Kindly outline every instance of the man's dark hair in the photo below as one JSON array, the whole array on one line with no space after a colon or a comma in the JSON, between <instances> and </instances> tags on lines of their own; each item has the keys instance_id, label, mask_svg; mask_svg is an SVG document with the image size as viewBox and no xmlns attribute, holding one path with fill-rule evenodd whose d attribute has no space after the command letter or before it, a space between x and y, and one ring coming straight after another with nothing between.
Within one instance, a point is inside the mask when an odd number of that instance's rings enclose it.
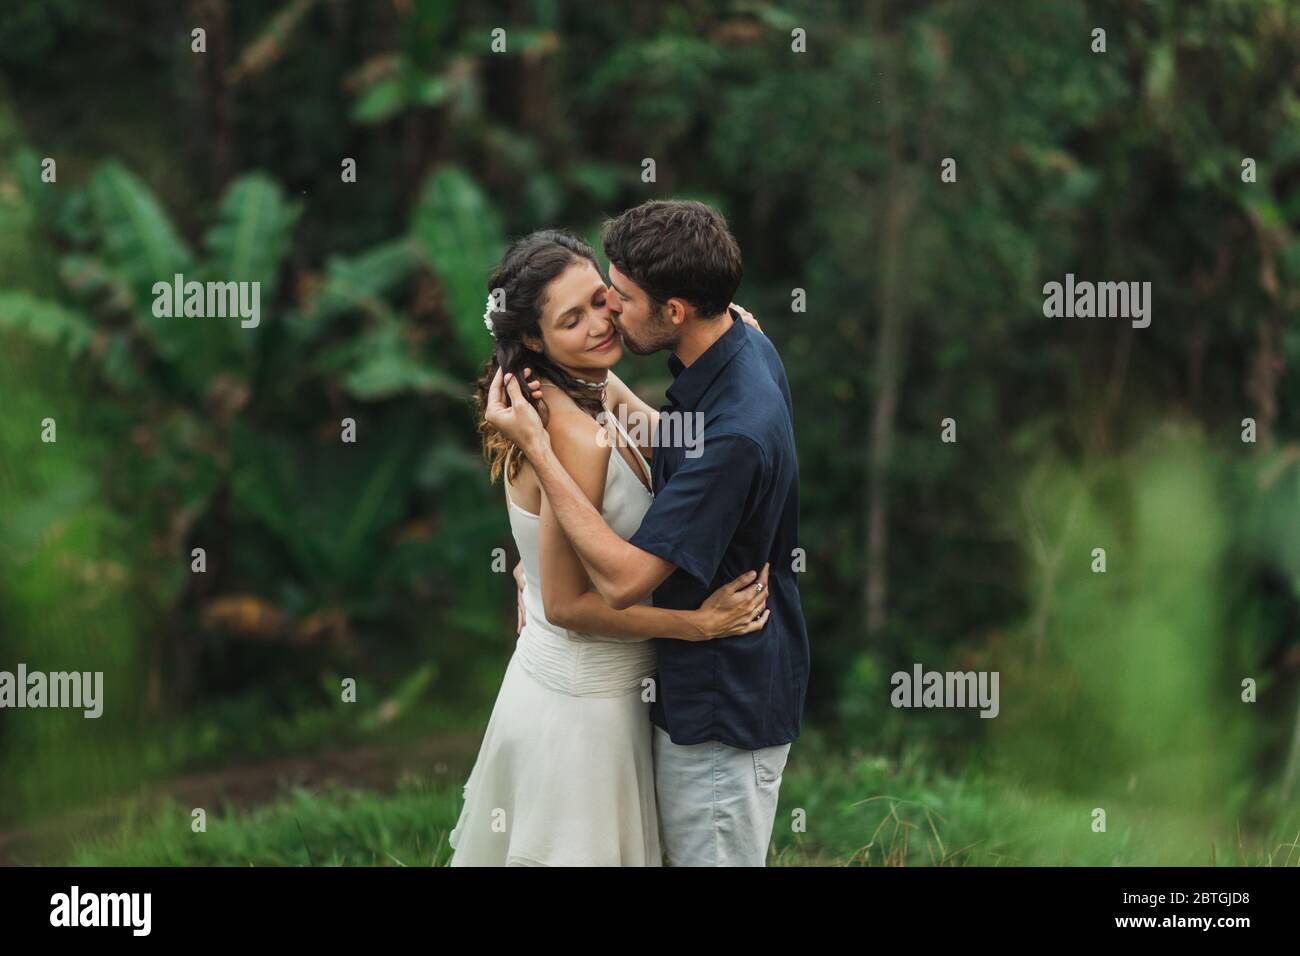
<instances>
[{"instance_id":1,"label":"man's dark hair","mask_svg":"<svg viewBox=\"0 0 1300 956\"><path fill-rule=\"evenodd\" d=\"M604 223L602 234L603 247L610 262L647 292L656 308L671 298L681 298L695 307L702 318L725 313L743 277L739 247L723 216L699 201L651 201L641 204Z\"/></svg>"}]
</instances>

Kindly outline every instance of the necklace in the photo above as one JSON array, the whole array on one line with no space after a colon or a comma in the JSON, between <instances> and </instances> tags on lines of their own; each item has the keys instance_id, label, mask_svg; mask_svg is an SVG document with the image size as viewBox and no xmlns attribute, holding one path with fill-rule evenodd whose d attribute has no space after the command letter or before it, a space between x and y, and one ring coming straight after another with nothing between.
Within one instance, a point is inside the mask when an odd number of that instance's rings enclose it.
<instances>
[{"instance_id":1,"label":"necklace","mask_svg":"<svg viewBox=\"0 0 1300 956\"><path fill-rule=\"evenodd\" d=\"M605 388L607 384L608 378L599 382L589 382L579 379L575 379L583 386L596 390Z\"/></svg>"}]
</instances>

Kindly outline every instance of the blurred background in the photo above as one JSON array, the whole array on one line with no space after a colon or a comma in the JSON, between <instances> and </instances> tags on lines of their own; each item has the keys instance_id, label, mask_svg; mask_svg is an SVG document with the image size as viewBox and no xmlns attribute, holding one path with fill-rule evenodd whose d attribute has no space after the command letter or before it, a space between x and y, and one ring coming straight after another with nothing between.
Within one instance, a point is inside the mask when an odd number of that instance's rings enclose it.
<instances>
[{"instance_id":1,"label":"blurred background","mask_svg":"<svg viewBox=\"0 0 1300 956\"><path fill-rule=\"evenodd\" d=\"M513 552L502 497L479 457L468 391L492 344L481 319L487 273L512 236L560 225L596 240L601 219L650 198L702 198L728 216L746 257L739 301L756 314L783 357L792 387L802 479L802 593L813 655L807 714L783 783L772 860L783 864L1300 864L1300 7L1285 0L914 2L449 3L420 0L19 1L0 5L0 669L103 671L105 712L0 709L0 863L425 865L443 863L467 773L515 640L514 580L493 570L493 548ZM151 285L180 271L187 279L261 281L261 323L153 317ZM1001 711L893 709L890 674L926 670L998 670ZM1077 279L1152 283L1152 323L1043 317L1043 284ZM626 358L618 372L653 402L670 381L662 357ZM207 833L192 833L192 809L207 810ZM357 442L340 442L342 419L356 420ZM344 678L357 681L356 703L339 700Z\"/></svg>"}]
</instances>

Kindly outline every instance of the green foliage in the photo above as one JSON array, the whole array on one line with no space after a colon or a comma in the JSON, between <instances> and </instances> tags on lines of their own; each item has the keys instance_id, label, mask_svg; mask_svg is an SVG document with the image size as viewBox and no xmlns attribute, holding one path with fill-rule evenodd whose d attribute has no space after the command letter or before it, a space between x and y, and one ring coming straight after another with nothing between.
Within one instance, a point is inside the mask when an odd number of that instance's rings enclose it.
<instances>
[{"instance_id":1,"label":"green foliage","mask_svg":"<svg viewBox=\"0 0 1300 956\"><path fill-rule=\"evenodd\" d=\"M0 262L0 331L7 415L1 436L0 639L34 626L71 590L68 567L126 579L102 590L106 636L159 690L151 708L255 713L273 728L332 711L322 677L356 672L388 688L433 660L437 672L410 695L468 713L491 703L511 643L510 581L484 571L492 547L509 545L499 488L487 486L466 396L492 341L481 323L487 276L509 237L557 224L593 237L602 218L650 197L703 196L726 212L746 254L740 300L758 315L791 376L802 475L801 590L814 650L809 720L843 743L899 754L923 740L934 763L977 761L1054 788L1081 807L1090 782L1132 801L1271 802L1296 734L1295 627L1300 575L1296 443L1300 420L1300 99L1294 87L1300 20L1288 0L1097 4L688 4L639 8L534 4L526 23L500 5L295 3L273 14L228 10L232 57L223 88L196 72L174 9L152 21L75 0L0 11ZM888 675L918 660L928 667L1002 667L1008 698L999 721L902 714L888 706ZM1042 284L1071 272L1083 279L1148 280L1156 293L1152 327L1043 319ZM180 272L187 278L262 282L263 325L153 316L153 285ZM888 580L886 625L867 637L862 612L872 500L883 501ZM1172 860L1177 854L1075 845L990 845L1009 860ZM267 633L211 624L224 599L278 622ZM893 783L889 773L843 769L845 804ZM647 395L661 392L668 378L657 360L619 370ZM942 839L948 850L985 835L977 802ZM59 457L37 446L31 425L54 410L60 423ZM1237 697L1243 672L1268 690L1248 720ZM863 833L858 827L808 852L839 858ZM934 804L923 784L903 795L932 810L963 806L958 795ZM1108 575L1080 571L1092 546L1108 547ZM190 548L209 549L208 577L188 573ZM507 53L488 52L490 29L510 25ZM59 157L58 185L39 181L43 157ZM1259 445L1239 442L1244 417L1259 420ZM889 451L877 476L867 467L881 434ZM341 156L357 159L358 182L339 181ZM1095 25L1109 31L1106 55L1088 50ZM808 53L790 52L793 27L808 28ZM957 444L936 441L946 417L958 421ZM358 422L357 445L339 442L342 418ZM658 183L640 181L642 158L657 159ZM1168 418L1186 423L1177 441L1159 437ZM204 746L219 748L238 735L225 725ZM807 292L808 312L790 312L794 288ZM1258 182L1241 181L1243 158L1257 161ZM957 182L939 179L944 159L957 160ZM28 806L49 795L31 783Z\"/></svg>"},{"instance_id":2,"label":"green foliage","mask_svg":"<svg viewBox=\"0 0 1300 956\"><path fill-rule=\"evenodd\" d=\"M273 301L277 288L281 265L289 249L292 230L301 212L301 204L287 203L280 185L264 173L254 173L242 177L231 185L222 200L218 220L208 232L205 241L206 254L205 275L209 280L260 282L263 296Z\"/></svg>"},{"instance_id":3,"label":"green foliage","mask_svg":"<svg viewBox=\"0 0 1300 956\"><path fill-rule=\"evenodd\" d=\"M1259 618L1243 614L1242 596L1251 596L1251 571L1258 557L1231 547L1231 518L1242 509L1222 464L1195 435L1171 429L1152 436L1145 445L1086 474L1059 463L1044 462L1023 484L1020 503L1027 551L1034 555L1035 613L1025 631L994 658L1003 675L1004 710L992 729L999 758L1017 766L1023 778L1091 791L1106 784L1166 805L1223 807L1238 801L1267 740L1252 705L1242 702L1242 677L1261 673L1272 635L1258 628Z\"/></svg>"},{"instance_id":4,"label":"green foliage","mask_svg":"<svg viewBox=\"0 0 1300 956\"><path fill-rule=\"evenodd\" d=\"M412 227L413 235L428 264L440 278L446 300L446 311L451 316L456 333L468 355L479 355L491 341L482 319L486 295L486 276L505 248L498 216L486 197L465 172L448 166L435 172L426 183L415 211Z\"/></svg>"},{"instance_id":5,"label":"green foliage","mask_svg":"<svg viewBox=\"0 0 1300 956\"><path fill-rule=\"evenodd\" d=\"M16 331L40 343L58 346L71 358L77 358L85 351L91 339L93 329L84 316L55 302L42 299L22 291L0 291L0 329Z\"/></svg>"}]
</instances>

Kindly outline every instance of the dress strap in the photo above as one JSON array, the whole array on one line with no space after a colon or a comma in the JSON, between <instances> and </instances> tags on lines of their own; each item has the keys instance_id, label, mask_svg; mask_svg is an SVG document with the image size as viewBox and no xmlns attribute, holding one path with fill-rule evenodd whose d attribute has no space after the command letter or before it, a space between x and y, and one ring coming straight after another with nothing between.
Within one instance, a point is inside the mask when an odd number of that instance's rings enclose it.
<instances>
[{"instance_id":1,"label":"dress strap","mask_svg":"<svg viewBox=\"0 0 1300 956\"><path fill-rule=\"evenodd\" d=\"M639 447L632 439L616 415L607 413L607 418L611 421L624 440L632 450L646 477L648 486L653 490L653 475L646 460ZM613 453L618 453L616 448Z\"/></svg>"}]
</instances>

